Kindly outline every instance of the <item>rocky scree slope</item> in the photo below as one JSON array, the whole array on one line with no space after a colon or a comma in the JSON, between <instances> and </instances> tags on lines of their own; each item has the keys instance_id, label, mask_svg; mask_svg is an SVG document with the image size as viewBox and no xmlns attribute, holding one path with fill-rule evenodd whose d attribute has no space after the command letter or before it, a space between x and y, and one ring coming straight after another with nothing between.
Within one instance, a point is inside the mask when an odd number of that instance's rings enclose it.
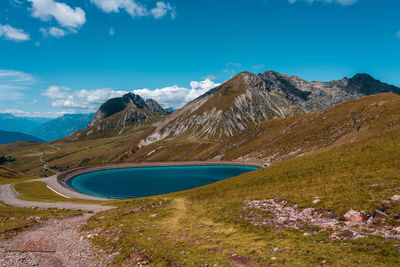
<instances>
[{"instance_id":1,"label":"rocky scree slope","mask_svg":"<svg viewBox=\"0 0 400 267\"><path fill-rule=\"evenodd\" d=\"M102 104L84 131L79 131L74 134L73 139L78 139L84 136L88 136L92 137L97 135L101 135L103 131L112 131L114 136L116 131L117 135L121 135L125 130L126 127L135 128L135 129L149 126L153 123L159 120L170 113L162 108L155 100L149 99L145 101L143 98L138 95L129 92L121 97L113 98Z\"/></svg>"},{"instance_id":2,"label":"rocky scree slope","mask_svg":"<svg viewBox=\"0 0 400 267\"><path fill-rule=\"evenodd\" d=\"M249 72L242 72L223 84L209 91L186 105L156 125L156 131L141 143L145 145L164 139L173 139L194 141L199 139L219 141L227 139L260 122L273 118L281 118L323 109L337 104L368 95L389 92L400 94L400 88L376 80L367 74L358 74L351 78L346 78L329 82L306 81L296 76L283 75L273 71L267 71L261 74L256 75Z\"/></svg>"}]
</instances>

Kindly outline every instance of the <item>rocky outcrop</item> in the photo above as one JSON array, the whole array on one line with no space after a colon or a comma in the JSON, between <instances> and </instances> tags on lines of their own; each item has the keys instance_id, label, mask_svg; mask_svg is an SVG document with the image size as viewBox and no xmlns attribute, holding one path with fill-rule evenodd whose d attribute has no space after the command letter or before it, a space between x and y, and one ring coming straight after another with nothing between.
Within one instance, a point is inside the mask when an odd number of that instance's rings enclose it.
<instances>
[{"instance_id":1,"label":"rocky outcrop","mask_svg":"<svg viewBox=\"0 0 400 267\"><path fill-rule=\"evenodd\" d=\"M231 137L247 129L248 127L268 119L291 116L323 109L347 101L369 95L386 92L400 93L399 88L381 82L366 74L358 74L353 77L329 82L308 82L296 76L283 75L273 71L267 71L261 74L256 75L249 72L242 72L227 82L211 90L189 103L157 125L157 130L142 143L145 145L165 138L182 139L193 141L199 139L220 141Z\"/></svg>"}]
</instances>

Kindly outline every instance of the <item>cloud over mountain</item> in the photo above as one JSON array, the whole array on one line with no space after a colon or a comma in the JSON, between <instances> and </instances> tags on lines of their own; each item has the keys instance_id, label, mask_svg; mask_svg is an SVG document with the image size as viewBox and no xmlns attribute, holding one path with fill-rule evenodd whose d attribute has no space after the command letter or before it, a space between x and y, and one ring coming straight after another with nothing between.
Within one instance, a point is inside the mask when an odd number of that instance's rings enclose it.
<instances>
[{"instance_id":1,"label":"cloud over mountain","mask_svg":"<svg viewBox=\"0 0 400 267\"><path fill-rule=\"evenodd\" d=\"M74 91L67 87L57 86L51 86L42 93L42 95L52 99L52 107L65 108L73 112L93 112L97 110L99 106L110 98L119 97L125 94L129 93L129 91L116 91L108 88L89 90L85 89ZM190 89L175 85L153 90L147 89L138 89L131 91L134 93L139 95L145 99L153 99L160 103L162 106L167 107L179 108L188 102L203 94L207 91L219 85L219 84L207 79L203 81L192 81L190 84Z\"/></svg>"}]
</instances>

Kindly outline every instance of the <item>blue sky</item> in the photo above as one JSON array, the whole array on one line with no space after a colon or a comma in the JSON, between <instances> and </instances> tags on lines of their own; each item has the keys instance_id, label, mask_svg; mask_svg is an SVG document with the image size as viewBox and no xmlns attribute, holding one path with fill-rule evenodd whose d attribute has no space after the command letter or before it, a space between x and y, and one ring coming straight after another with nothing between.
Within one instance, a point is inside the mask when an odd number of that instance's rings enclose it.
<instances>
[{"instance_id":1,"label":"blue sky","mask_svg":"<svg viewBox=\"0 0 400 267\"><path fill-rule=\"evenodd\" d=\"M178 107L214 86L229 79L235 73L246 70L256 73L271 69L282 73L299 76L308 80L331 80L353 75L359 72L366 72L383 81L400 86L400 1L396 0L229 0L162 0L1 0L0 5L0 111L29 116L56 116L66 112L92 112L106 99L134 90L145 98L153 97L165 106Z\"/></svg>"}]
</instances>

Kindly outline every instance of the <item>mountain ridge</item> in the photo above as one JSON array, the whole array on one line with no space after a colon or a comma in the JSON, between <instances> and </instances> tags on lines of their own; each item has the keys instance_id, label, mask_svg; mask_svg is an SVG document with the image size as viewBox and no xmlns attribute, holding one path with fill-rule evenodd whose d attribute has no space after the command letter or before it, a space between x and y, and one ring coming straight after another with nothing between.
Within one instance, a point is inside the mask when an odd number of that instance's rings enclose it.
<instances>
[{"instance_id":1,"label":"mountain ridge","mask_svg":"<svg viewBox=\"0 0 400 267\"><path fill-rule=\"evenodd\" d=\"M44 141L34 136L18 132L12 131L6 131L0 130L0 144L6 144L11 143L24 141L25 142L32 142L43 143Z\"/></svg>"},{"instance_id":2,"label":"mountain ridge","mask_svg":"<svg viewBox=\"0 0 400 267\"><path fill-rule=\"evenodd\" d=\"M170 116L163 122L157 124L156 131L141 143L145 145L164 139L185 139L194 141L199 139L212 140L223 140L233 136L253 125L272 118L282 118L324 109L344 102L373 94L392 92L400 95L400 88L379 81L367 74L357 74L350 78L325 82L314 81L309 82L297 76L284 75L274 71L267 71L258 75L248 72L241 72L228 81L217 87L212 89L190 102Z\"/></svg>"}]
</instances>

